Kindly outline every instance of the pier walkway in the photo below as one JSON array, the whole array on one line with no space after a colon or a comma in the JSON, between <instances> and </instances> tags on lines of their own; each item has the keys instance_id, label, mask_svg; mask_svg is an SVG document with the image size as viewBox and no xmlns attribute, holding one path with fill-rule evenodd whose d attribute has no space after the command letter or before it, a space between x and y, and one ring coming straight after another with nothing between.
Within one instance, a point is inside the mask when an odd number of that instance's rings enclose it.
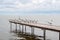
<instances>
[{"instance_id":1,"label":"pier walkway","mask_svg":"<svg viewBox=\"0 0 60 40\"><path fill-rule=\"evenodd\" d=\"M10 30L12 30L12 23L16 24L16 32L17 32L17 24L22 25L22 34L23 34L23 30L25 30L25 33L26 33L26 27L28 27L28 26L31 27L31 34L35 36L34 34L34 28L39 28L43 30L43 39L46 40L46 30L51 30L51 31L59 32L59 40L60 40L60 27L54 26L53 25L45 25L45 24L40 24L40 23L29 23L29 22L23 22L18 20L12 20L12 19L9 20L10 23ZM23 29L24 26L25 26L25 29Z\"/></svg>"}]
</instances>

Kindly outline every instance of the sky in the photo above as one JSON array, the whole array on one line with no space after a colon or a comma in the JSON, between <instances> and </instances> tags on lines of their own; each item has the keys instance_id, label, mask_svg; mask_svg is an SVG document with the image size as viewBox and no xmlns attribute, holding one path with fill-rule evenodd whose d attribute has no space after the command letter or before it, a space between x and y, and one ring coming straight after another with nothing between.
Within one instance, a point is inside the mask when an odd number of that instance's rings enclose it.
<instances>
[{"instance_id":1,"label":"sky","mask_svg":"<svg viewBox=\"0 0 60 40\"><path fill-rule=\"evenodd\" d=\"M22 14L38 14L36 13L41 14L43 13L43 14L47 13L51 14L49 13L53 14L52 13L56 14L54 13L60 13L60 0L0 0L0 14L9 14L7 15L14 14L19 14L17 15Z\"/></svg>"}]
</instances>

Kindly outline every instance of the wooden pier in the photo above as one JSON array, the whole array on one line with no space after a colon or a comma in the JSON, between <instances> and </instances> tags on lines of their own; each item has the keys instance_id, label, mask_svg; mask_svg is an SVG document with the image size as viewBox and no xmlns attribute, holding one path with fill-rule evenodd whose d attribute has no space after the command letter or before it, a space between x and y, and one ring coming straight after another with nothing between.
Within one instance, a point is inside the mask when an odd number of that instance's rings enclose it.
<instances>
[{"instance_id":1,"label":"wooden pier","mask_svg":"<svg viewBox=\"0 0 60 40\"><path fill-rule=\"evenodd\" d=\"M45 24L40 24L40 23L29 23L29 22L23 22L18 20L13 20L11 19L9 21L10 22L10 31L12 31L12 23L14 23L16 25L16 30L15 31L16 31L16 34L18 30L17 30L17 24L19 24L19 31L21 28L20 28L20 25L22 25L22 31L20 31L19 33L23 33L21 34L21 37L22 35L25 35L24 37L27 37L27 35L34 38L36 38L36 37L42 37L43 39L46 40L46 30L51 30L51 31L59 32L59 40L60 40L60 27L57 27L57 26L52 26L52 25L45 25ZM34 28L39 28L43 30L43 36L38 36L34 34ZM27 30L26 27L28 27L28 26L31 27L31 34L28 33L26 33L26 30ZM25 30L23 31L23 30ZM24 27L25 27L25 28ZM24 29L23 28L24 28ZM25 31L25 32L24 31Z\"/></svg>"}]
</instances>

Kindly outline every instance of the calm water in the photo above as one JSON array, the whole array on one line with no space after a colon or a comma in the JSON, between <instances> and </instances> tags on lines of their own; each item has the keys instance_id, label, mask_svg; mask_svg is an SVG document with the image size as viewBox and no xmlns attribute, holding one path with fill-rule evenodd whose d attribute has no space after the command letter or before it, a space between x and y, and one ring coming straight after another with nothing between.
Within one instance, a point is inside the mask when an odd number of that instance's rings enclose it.
<instances>
[{"instance_id":1,"label":"calm water","mask_svg":"<svg viewBox=\"0 0 60 40\"><path fill-rule=\"evenodd\" d=\"M8 21L10 18L14 19L14 16L7 16L7 15L2 15L2 16L0 16L0 40L15 40L17 36L15 34L9 32L10 30L9 30L9 21ZM52 32L52 31L46 31L47 34L46 34L46 39L57 40L59 39L58 34L57 32ZM30 18L38 19L38 17L40 17L41 21L39 22L48 24L48 23L44 22L44 20L49 20L49 17L51 18L53 18L53 17L48 16L47 15L45 16L43 15L43 16L35 16ZM35 28L35 34L37 34L37 35L43 35L43 33L42 30L38 29ZM55 23L53 23L55 25L55 24L59 25L59 22L58 21L59 18L58 18L59 16L58 15L56 16L56 15L54 15L54 19L55 21L54 21ZM30 28L29 27L27 28L27 32L30 32ZM18 18L18 16L16 16L15 18ZM14 27L14 24L13 24L13 27ZM23 18L25 18L23 17ZM47 19L48 18L48 19ZM56 20L55 19L56 19ZM57 23L58 23L58 24ZM15 36L14 36L15 35Z\"/></svg>"}]
</instances>

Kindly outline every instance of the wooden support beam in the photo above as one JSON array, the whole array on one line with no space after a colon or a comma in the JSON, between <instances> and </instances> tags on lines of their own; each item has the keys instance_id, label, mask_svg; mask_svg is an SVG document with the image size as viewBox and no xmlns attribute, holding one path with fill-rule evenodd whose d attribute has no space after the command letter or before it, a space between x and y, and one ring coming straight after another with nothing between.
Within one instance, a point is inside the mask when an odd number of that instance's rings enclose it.
<instances>
[{"instance_id":1,"label":"wooden support beam","mask_svg":"<svg viewBox=\"0 0 60 40\"><path fill-rule=\"evenodd\" d=\"M46 40L46 30L45 29L43 30L44 40Z\"/></svg>"},{"instance_id":2,"label":"wooden support beam","mask_svg":"<svg viewBox=\"0 0 60 40\"><path fill-rule=\"evenodd\" d=\"M10 21L10 32L12 32L12 23Z\"/></svg>"},{"instance_id":3,"label":"wooden support beam","mask_svg":"<svg viewBox=\"0 0 60 40\"><path fill-rule=\"evenodd\" d=\"M60 40L60 31L59 33L59 40Z\"/></svg>"},{"instance_id":4,"label":"wooden support beam","mask_svg":"<svg viewBox=\"0 0 60 40\"><path fill-rule=\"evenodd\" d=\"M17 24L15 24L16 26L15 31L16 29L16 34L17 32Z\"/></svg>"},{"instance_id":5,"label":"wooden support beam","mask_svg":"<svg viewBox=\"0 0 60 40\"><path fill-rule=\"evenodd\" d=\"M26 24L25 26L25 35L26 33Z\"/></svg>"},{"instance_id":6,"label":"wooden support beam","mask_svg":"<svg viewBox=\"0 0 60 40\"><path fill-rule=\"evenodd\" d=\"M19 33L21 30L20 24L19 23Z\"/></svg>"},{"instance_id":7,"label":"wooden support beam","mask_svg":"<svg viewBox=\"0 0 60 40\"><path fill-rule=\"evenodd\" d=\"M31 27L31 35L34 35L34 27Z\"/></svg>"},{"instance_id":8,"label":"wooden support beam","mask_svg":"<svg viewBox=\"0 0 60 40\"><path fill-rule=\"evenodd\" d=\"M22 25L22 33L23 35L24 27L23 26L25 25Z\"/></svg>"}]
</instances>

